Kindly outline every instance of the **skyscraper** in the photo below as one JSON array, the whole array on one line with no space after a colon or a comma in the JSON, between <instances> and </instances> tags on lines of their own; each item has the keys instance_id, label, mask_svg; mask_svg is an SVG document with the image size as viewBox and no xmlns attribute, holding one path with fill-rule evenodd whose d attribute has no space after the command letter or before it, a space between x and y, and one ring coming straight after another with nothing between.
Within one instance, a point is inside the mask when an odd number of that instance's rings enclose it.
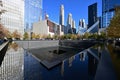
<instances>
[{"instance_id":1,"label":"skyscraper","mask_svg":"<svg viewBox=\"0 0 120 80\"><path fill-rule=\"evenodd\" d=\"M75 22L75 20L72 20L72 28L75 28L76 27Z\"/></svg>"},{"instance_id":2,"label":"skyscraper","mask_svg":"<svg viewBox=\"0 0 120 80\"><path fill-rule=\"evenodd\" d=\"M2 0L0 1L1 3L3 9L4 7L5 13L4 12L1 16L1 24L6 28L12 33L16 30L17 30L20 35L23 35L24 31L24 0Z\"/></svg>"},{"instance_id":3,"label":"skyscraper","mask_svg":"<svg viewBox=\"0 0 120 80\"><path fill-rule=\"evenodd\" d=\"M60 25L64 25L64 5L61 5L60 8L60 17L59 20L60 18L59 23Z\"/></svg>"},{"instance_id":4,"label":"skyscraper","mask_svg":"<svg viewBox=\"0 0 120 80\"><path fill-rule=\"evenodd\" d=\"M33 27L33 23L35 22L39 22L37 21L42 20L42 0L25 0L25 28L32 28Z\"/></svg>"},{"instance_id":5,"label":"skyscraper","mask_svg":"<svg viewBox=\"0 0 120 80\"><path fill-rule=\"evenodd\" d=\"M72 34L76 34L75 23L75 22L72 18L72 14L70 13L68 14L67 25L67 33Z\"/></svg>"},{"instance_id":6,"label":"skyscraper","mask_svg":"<svg viewBox=\"0 0 120 80\"><path fill-rule=\"evenodd\" d=\"M89 28L94 24L97 22L97 3L95 3L93 4L88 6L88 28Z\"/></svg>"},{"instance_id":7,"label":"skyscraper","mask_svg":"<svg viewBox=\"0 0 120 80\"><path fill-rule=\"evenodd\" d=\"M102 27L104 28L108 27L108 26L110 23L110 21L113 17L115 13L115 10L116 6L120 6L120 0L102 0Z\"/></svg>"},{"instance_id":8,"label":"skyscraper","mask_svg":"<svg viewBox=\"0 0 120 80\"><path fill-rule=\"evenodd\" d=\"M79 27L86 28L85 21L84 19L80 19L79 23Z\"/></svg>"},{"instance_id":9,"label":"skyscraper","mask_svg":"<svg viewBox=\"0 0 120 80\"><path fill-rule=\"evenodd\" d=\"M72 26L72 14L70 12L68 15L67 24L71 29Z\"/></svg>"},{"instance_id":10,"label":"skyscraper","mask_svg":"<svg viewBox=\"0 0 120 80\"><path fill-rule=\"evenodd\" d=\"M61 30L64 31L64 5L61 5L60 8L60 17L59 20L60 18L59 23L61 26Z\"/></svg>"},{"instance_id":11,"label":"skyscraper","mask_svg":"<svg viewBox=\"0 0 120 80\"><path fill-rule=\"evenodd\" d=\"M70 33L71 32L72 24L72 14L70 13L68 14L67 25L67 33Z\"/></svg>"}]
</instances>

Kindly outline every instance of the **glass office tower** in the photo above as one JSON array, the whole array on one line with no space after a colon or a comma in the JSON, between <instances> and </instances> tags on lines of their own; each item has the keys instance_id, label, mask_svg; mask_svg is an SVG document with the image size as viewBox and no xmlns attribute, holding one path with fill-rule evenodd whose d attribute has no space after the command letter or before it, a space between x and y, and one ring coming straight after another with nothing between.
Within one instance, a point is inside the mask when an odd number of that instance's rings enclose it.
<instances>
[{"instance_id":1,"label":"glass office tower","mask_svg":"<svg viewBox=\"0 0 120 80\"><path fill-rule=\"evenodd\" d=\"M89 28L94 24L97 22L97 3L95 3L93 4L88 6L88 28Z\"/></svg>"},{"instance_id":2,"label":"glass office tower","mask_svg":"<svg viewBox=\"0 0 120 80\"><path fill-rule=\"evenodd\" d=\"M24 0L1 0L2 7L5 11L1 16L1 22L3 26L7 28L10 32L14 32L15 30L19 31L17 32L20 33L22 36L24 32Z\"/></svg>"},{"instance_id":3,"label":"glass office tower","mask_svg":"<svg viewBox=\"0 0 120 80\"><path fill-rule=\"evenodd\" d=\"M120 0L102 0L102 27L105 28L110 24L110 21L113 17L115 13L115 8L116 6L120 6Z\"/></svg>"},{"instance_id":4,"label":"glass office tower","mask_svg":"<svg viewBox=\"0 0 120 80\"><path fill-rule=\"evenodd\" d=\"M42 20L42 0L25 0L25 27L26 29L30 28L28 29L32 28L34 22L39 22L37 21Z\"/></svg>"}]
</instances>

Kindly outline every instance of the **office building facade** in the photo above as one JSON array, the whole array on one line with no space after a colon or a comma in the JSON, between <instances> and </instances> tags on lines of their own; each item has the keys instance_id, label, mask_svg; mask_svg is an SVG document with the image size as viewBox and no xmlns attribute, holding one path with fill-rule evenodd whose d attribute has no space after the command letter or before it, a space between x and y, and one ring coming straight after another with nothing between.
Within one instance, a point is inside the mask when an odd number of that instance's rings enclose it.
<instances>
[{"instance_id":1,"label":"office building facade","mask_svg":"<svg viewBox=\"0 0 120 80\"><path fill-rule=\"evenodd\" d=\"M102 28L105 28L109 26L110 22L110 21L113 17L115 13L115 10L116 6L120 6L120 0L102 0Z\"/></svg>"},{"instance_id":2,"label":"office building facade","mask_svg":"<svg viewBox=\"0 0 120 80\"><path fill-rule=\"evenodd\" d=\"M20 35L23 35L24 31L24 0L1 0L2 8L4 8L5 12L1 15L1 24L12 33L17 30Z\"/></svg>"},{"instance_id":3,"label":"office building facade","mask_svg":"<svg viewBox=\"0 0 120 80\"><path fill-rule=\"evenodd\" d=\"M32 29L34 21L35 22L39 22L37 21L42 20L42 0L25 0L25 29L29 29L27 28Z\"/></svg>"},{"instance_id":4,"label":"office building facade","mask_svg":"<svg viewBox=\"0 0 120 80\"><path fill-rule=\"evenodd\" d=\"M96 23L98 18L97 17L97 3L95 3L93 4L88 6L88 28L89 28L94 24Z\"/></svg>"}]
</instances>

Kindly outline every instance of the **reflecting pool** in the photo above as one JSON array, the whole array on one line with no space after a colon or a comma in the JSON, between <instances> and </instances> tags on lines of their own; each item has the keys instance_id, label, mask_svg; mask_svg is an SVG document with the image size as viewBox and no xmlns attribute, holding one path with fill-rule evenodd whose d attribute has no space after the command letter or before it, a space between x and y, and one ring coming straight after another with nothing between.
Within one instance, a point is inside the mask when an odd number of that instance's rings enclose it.
<instances>
[{"instance_id":1,"label":"reflecting pool","mask_svg":"<svg viewBox=\"0 0 120 80\"><path fill-rule=\"evenodd\" d=\"M118 76L119 76L120 72L120 67L119 62L120 64L119 48L116 48L111 45L106 45L102 43L101 45L96 45L84 50L76 52L75 51L75 55L72 51L71 54L73 53L73 55L69 55L69 57L62 58L62 62L50 69L46 68L41 62L41 60L47 59L45 56L45 58L40 60L40 61L32 54L35 54L31 51L25 50L22 48L17 44L13 42L9 44L6 54L3 57L2 55L3 59L1 60L0 71L0 80L106 80L104 79L115 80L120 79ZM59 56L65 54L66 51L63 51L63 54L57 54L59 55L54 54L60 58L62 56ZM54 57L56 56L51 55L50 58ZM50 51L50 55L51 53L53 51ZM43 52L45 51L42 51L43 55L44 54ZM68 55L67 52L66 55ZM41 53L40 51L39 53ZM55 58L54 60L56 60ZM108 75L105 75L106 74Z\"/></svg>"}]
</instances>

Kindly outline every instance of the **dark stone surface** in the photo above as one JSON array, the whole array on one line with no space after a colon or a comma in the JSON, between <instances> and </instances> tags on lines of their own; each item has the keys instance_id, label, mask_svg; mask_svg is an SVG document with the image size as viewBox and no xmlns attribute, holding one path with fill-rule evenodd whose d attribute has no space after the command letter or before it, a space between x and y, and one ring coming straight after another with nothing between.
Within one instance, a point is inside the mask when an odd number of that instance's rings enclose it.
<instances>
[{"instance_id":1,"label":"dark stone surface","mask_svg":"<svg viewBox=\"0 0 120 80\"><path fill-rule=\"evenodd\" d=\"M61 63L62 61L76 54L81 51L83 50L81 49L72 48L62 47L57 46L55 47L42 48L36 49L30 49L29 52L39 61L48 69L50 69ZM53 51L61 51L62 53L57 52L59 53L57 53Z\"/></svg>"},{"instance_id":2,"label":"dark stone surface","mask_svg":"<svg viewBox=\"0 0 120 80\"><path fill-rule=\"evenodd\" d=\"M3 60L6 52L8 48L8 44L10 43L7 43L3 48L2 50L1 48L0 55L0 67L1 65Z\"/></svg>"}]
</instances>

